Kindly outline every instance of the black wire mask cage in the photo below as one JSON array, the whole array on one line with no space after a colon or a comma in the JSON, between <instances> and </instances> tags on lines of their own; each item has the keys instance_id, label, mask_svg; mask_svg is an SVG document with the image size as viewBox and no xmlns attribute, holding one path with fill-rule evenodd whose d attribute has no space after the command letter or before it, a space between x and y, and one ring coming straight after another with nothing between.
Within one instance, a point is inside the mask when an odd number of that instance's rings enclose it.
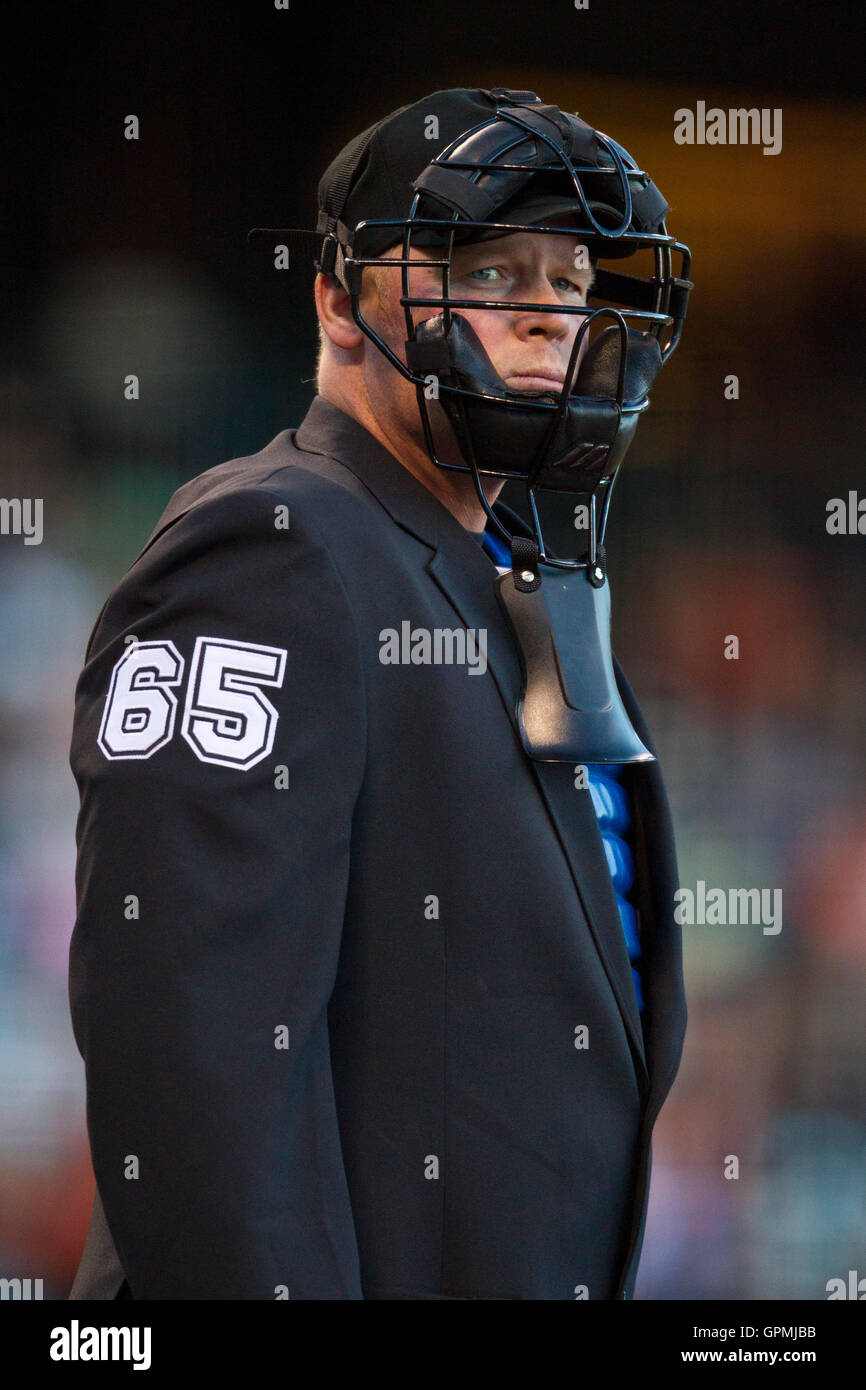
<instances>
[{"instance_id":1,"label":"black wire mask cage","mask_svg":"<svg viewBox=\"0 0 866 1390\"><path fill-rule=\"evenodd\" d=\"M490 526L510 545L513 540L485 498L482 476L523 481L540 561L567 569L585 568L592 585L605 583L604 539L613 484L642 412L649 406L649 387L679 342L691 287L689 249L667 233L663 218L669 207L648 176L621 145L574 116L543 104L534 95L531 102L498 107L496 115L463 133L434 158L414 182L414 197L407 217L358 221L351 236L351 248L339 247L355 323L415 389L427 451L438 468L470 474ZM450 291L454 245L516 233L575 236L588 250L595 268L594 286L584 306L454 297ZM573 342L560 390L514 392L498 375L462 309L578 315L582 321ZM407 359L403 362L363 314L360 302L364 267L400 267ZM588 550L577 559L557 558L546 551L536 496L540 491L588 496ZM577 214L569 225L509 220L509 208L533 198L539 207L552 194ZM444 458L436 441L429 400L438 400L454 432L463 463ZM441 295L411 294L410 268L439 268ZM640 250L651 254L653 272L642 276L622 273L601 263L636 255ZM371 231L380 244L388 228L394 229L386 244L401 243L400 257L359 254ZM440 311L416 324L412 309ZM589 341L593 325L608 324ZM426 254L411 257L413 246Z\"/></svg>"}]
</instances>

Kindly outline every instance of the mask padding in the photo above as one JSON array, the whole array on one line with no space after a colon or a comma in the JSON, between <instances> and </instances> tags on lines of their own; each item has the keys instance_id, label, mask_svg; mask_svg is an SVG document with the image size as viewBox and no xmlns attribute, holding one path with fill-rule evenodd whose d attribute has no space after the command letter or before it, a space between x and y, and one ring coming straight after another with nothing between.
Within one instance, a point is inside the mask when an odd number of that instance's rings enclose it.
<instances>
[{"instance_id":1,"label":"mask padding","mask_svg":"<svg viewBox=\"0 0 866 1390\"><path fill-rule=\"evenodd\" d=\"M462 314L452 313L451 334L445 338L443 314L433 316L416 327L416 343L406 342L407 364L416 373L435 373L447 384L512 400L533 399L557 401L559 392L541 390L521 392L511 390L497 373L475 330ZM616 325L610 325L592 341L582 361L572 395L613 399L616 392L622 336ZM629 344L624 386L624 402L636 403L647 394L662 365L660 345L654 336L629 327L627 331Z\"/></svg>"},{"instance_id":2,"label":"mask padding","mask_svg":"<svg viewBox=\"0 0 866 1390\"><path fill-rule=\"evenodd\" d=\"M593 397L614 397L616 393L621 349L621 335L617 325L610 325L591 342L581 364L572 394ZM628 351L625 374L623 397L625 403L634 404L646 396L662 365L661 350L656 337L628 327Z\"/></svg>"}]
</instances>

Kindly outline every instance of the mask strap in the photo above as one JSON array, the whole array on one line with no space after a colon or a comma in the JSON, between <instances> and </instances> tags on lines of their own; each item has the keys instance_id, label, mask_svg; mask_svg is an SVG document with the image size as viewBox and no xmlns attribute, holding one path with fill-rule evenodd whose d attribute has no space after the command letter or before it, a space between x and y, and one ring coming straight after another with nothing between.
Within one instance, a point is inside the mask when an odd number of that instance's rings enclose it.
<instances>
[{"instance_id":1,"label":"mask strap","mask_svg":"<svg viewBox=\"0 0 866 1390\"><path fill-rule=\"evenodd\" d=\"M539 547L535 540L524 536L514 535L511 542L513 581L515 588L521 593L531 593L538 589L542 582L539 564Z\"/></svg>"}]
</instances>

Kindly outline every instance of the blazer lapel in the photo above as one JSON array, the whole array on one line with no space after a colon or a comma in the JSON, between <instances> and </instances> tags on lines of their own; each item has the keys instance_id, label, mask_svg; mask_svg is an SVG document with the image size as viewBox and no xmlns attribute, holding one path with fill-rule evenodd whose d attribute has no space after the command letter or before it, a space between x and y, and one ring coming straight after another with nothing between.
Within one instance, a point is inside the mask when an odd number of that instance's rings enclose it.
<instances>
[{"instance_id":1,"label":"blazer lapel","mask_svg":"<svg viewBox=\"0 0 866 1390\"><path fill-rule=\"evenodd\" d=\"M564 853L597 950L619 1008L629 1038L642 1091L648 1092L649 1082L641 1021L624 937L600 831L588 790L574 788L574 764L532 762L531 766ZM519 659L495 595L493 566L474 541L463 533L453 545L440 545L426 567L466 627L487 629L487 662L517 739L519 734L515 712L520 685ZM513 526L517 515L497 503L494 509Z\"/></svg>"},{"instance_id":2,"label":"blazer lapel","mask_svg":"<svg viewBox=\"0 0 866 1390\"><path fill-rule=\"evenodd\" d=\"M649 1075L641 1020L623 931L600 831L589 791L574 789L574 764L533 763L533 768L561 842L599 954L618 1005L633 1051L637 1073L644 1093L649 1089Z\"/></svg>"}]
</instances>

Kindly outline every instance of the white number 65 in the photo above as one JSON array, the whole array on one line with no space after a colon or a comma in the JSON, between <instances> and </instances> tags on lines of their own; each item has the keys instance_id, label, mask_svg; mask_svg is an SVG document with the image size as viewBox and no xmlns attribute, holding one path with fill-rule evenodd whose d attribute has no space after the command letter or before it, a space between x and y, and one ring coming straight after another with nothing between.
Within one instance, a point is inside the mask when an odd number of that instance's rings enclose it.
<instances>
[{"instance_id":1,"label":"white number 65","mask_svg":"<svg viewBox=\"0 0 866 1390\"><path fill-rule=\"evenodd\" d=\"M279 713L260 689L260 685L282 686L288 652L284 649L201 635L196 638L180 732L201 761L247 770L272 752ZM114 666L97 743L108 759L147 759L172 739L178 700L174 690L182 681L185 661L171 640L133 642Z\"/></svg>"}]
</instances>

